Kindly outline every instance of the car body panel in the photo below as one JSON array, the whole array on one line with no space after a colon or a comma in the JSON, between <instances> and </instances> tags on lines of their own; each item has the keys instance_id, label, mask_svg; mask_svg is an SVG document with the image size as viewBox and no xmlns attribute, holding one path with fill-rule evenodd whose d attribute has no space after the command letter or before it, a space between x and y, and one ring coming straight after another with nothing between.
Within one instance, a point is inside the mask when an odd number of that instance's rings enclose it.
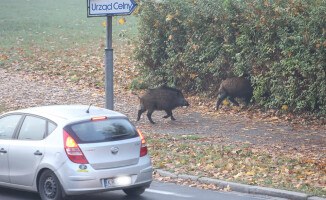
<instances>
[{"instance_id":1,"label":"car body panel","mask_svg":"<svg viewBox=\"0 0 326 200\"><path fill-rule=\"evenodd\" d=\"M44 140L30 142L32 141L16 140L12 140L9 149L8 157L9 159L9 169L10 183L15 184L27 186L32 186L34 178L35 178L38 167L44 156ZM34 155L39 154L41 155Z\"/></svg>"},{"instance_id":2,"label":"car body panel","mask_svg":"<svg viewBox=\"0 0 326 200\"><path fill-rule=\"evenodd\" d=\"M79 168L80 164L70 162L66 162L62 167L54 173L58 173L57 177L58 177L65 190L65 194L72 195L88 193L91 191L104 191L121 189L121 187L104 188L104 179L117 177L118 176L132 176L133 178L131 186L143 185L146 186L150 184L152 180L152 168L150 165L150 161L149 156L145 156L140 158L137 165L115 168L112 169L96 170L88 164L86 164L87 169L82 170ZM66 179L62 179L63 176Z\"/></svg>"},{"instance_id":3,"label":"car body panel","mask_svg":"<svg viewBox=\"0 0 326 200\"><path fill-rule=\"evenodd\" d=\"M139 159L140 149L141 145L141 141L139 137L120 141L103 142L101 143L79 144L79 145L85 156L88 161L94 169L107 169L126 166L133 165L137 164Z\"/></svg>"},{"instance_id":4,"label":"car body panel","mask_svg":"<svg viewBox=\"0 0 326 200\"><path fill-rule=\"evenodd\" d=\"M102 108L91 106L91 107L83 105L53 105L51 106L33 107L15 111L8 112L8 114L19 113L28 113L38 115L59 123L65 123L67 124L92 118L100 115L104 116L113 117L126 117L126 116L120 113L109 110ZM87 113L87 112L87 111L89 107L89 113Z\"/></svg>"}]
</instances>

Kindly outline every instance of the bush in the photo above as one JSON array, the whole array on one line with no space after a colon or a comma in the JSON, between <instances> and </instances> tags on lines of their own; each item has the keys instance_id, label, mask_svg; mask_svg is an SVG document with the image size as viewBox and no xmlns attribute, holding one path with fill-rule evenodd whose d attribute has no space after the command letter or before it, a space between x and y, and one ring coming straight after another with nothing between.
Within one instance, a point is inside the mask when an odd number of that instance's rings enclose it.
<instances>
[{"instance_id":1,"label":"bush","mask_svg":"<svg viewBox=\"0 0 326 200\"><path fill-rule=\"evenodd\" d=\"M325 0L308 1L296 0L244 1L220 0L168 0L156 3L152 1L142 0L142 8L140 14L140 38L136 51L136 56L139 61L143 81L150 86L155 86L165 84L181 88L187 92L207 92L216 97L219 83L227 77L234 76L249 76L253 83L254 89L254 98L256 103L267 108L281 108L284 104L292 112L314 112L321 116L326 114L326 4Z\"/></svg>"}]
</instances>

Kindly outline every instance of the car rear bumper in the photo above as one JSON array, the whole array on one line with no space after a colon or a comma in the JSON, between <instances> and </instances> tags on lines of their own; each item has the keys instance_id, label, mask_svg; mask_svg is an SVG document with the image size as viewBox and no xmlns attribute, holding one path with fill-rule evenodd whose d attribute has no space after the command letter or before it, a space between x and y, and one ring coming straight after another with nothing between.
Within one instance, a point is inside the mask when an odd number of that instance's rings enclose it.
<instances>
[{"instance_id":1,"label":"car rear bumper","mask_svg":"<svg viewBox=\"0 0 326 200\"><path fill-rule=\"evenodd\" d=\"M55 172L64 190L67 195L77 195L89 193L96 192L115 190L133 187L148 187L152 181L152 168L150 158L148 155L140 158L138 164L130 166L108 169L96 170L92 168L89 164L83 165L80 170L80 164L73 163L68 161L60 168ZM104 182L105 179L112 178L120 177L121 176L127 176L131 177L131 184L124 186L115 186L105 187ZM87 169L84 169L86 165Z\"/></svg>"}]
</instances>

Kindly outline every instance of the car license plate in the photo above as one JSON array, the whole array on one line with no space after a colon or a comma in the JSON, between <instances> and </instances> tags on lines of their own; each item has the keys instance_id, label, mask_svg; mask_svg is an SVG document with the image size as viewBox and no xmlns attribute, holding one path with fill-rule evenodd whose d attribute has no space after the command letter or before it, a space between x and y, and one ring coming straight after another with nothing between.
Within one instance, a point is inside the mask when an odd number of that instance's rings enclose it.
<instances>
[{"instance_id":1,"label":"car license plate","mask_svg":"<svg viewBox=\"0 0 326 200\"><path fill-rule=\"evenodd\" d=\"M131 185L131 177L129 176L123 176L119 177L116 177L112 178L104 179L104 184L107 189L107 187L111 187L126 186Z\"/></svg>"}]
</instances>

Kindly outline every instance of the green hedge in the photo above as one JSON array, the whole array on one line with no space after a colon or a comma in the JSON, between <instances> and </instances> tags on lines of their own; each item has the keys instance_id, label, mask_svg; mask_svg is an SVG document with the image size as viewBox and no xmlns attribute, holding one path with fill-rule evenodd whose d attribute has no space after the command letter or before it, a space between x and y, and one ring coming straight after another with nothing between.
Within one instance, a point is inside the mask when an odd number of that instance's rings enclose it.
<instances>
[{"instance_id":1,"label":"green hedge","mask_svg":"<svg viewBox=\"0 0 326 200\"><path fill-rule=\"evenodd\" d=\"M295 0L269 0L265 1L239 0L168 0L157 2L142 0L140 12L139 41L136 51L136 58L140 61L141 81L147 86L152 86L165 84L178 87L187 92L205 93L216 96L220 82L227 77L234 76L249 76L254 86L254 99L256 104L269 108L283 108L285 104L291 112L307 112L322 115L326 115L326 0L307 1ZM139 84L139 79L135 84Z\"/></svg>"}]
</instances>

